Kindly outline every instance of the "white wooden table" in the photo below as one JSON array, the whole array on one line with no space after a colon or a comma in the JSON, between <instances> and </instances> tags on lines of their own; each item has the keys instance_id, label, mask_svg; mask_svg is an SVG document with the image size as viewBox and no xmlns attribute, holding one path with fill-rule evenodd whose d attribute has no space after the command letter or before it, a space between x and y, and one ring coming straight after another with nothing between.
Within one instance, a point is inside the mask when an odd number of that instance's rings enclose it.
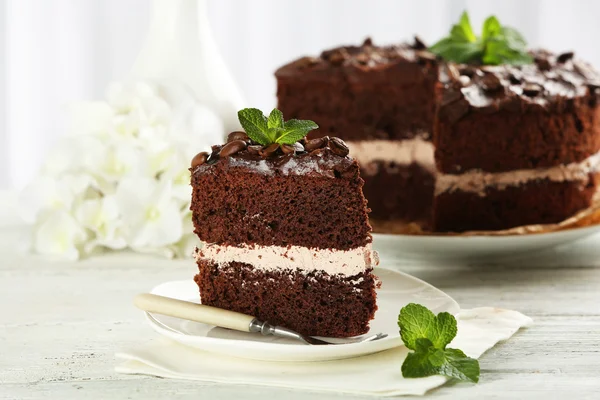
<instances>
[{"instance_id":1,"label":"white wooden table","mask_svg":"<svg viewBox=\"0 0 600 400\"><path fill-rule=\"evenodd\" d=\"M12 215L2 217L0 235L0 399L156 399L173 398L206 399L329 399L336 398L353 399L357 397L311 392L171 380L115 374L115 351L154 338L155 334L143 323L141 314L131 306L132 296L165 281L191 278L196 269L193 261L172 261L136 255L108 255L76 263L54 262L38 257L20 254L16 250L22 231ZM437 286L451 295L465 308L489 305L519 310L535 319L535 326L517 334L508 342L500 344L480 358L482 373L479 385L460 384L439 388L428 395L433 398L600 399L600 235L572 245L503 265L441 266L402 264L402 269Z\"/></svg>"}]
</instances>

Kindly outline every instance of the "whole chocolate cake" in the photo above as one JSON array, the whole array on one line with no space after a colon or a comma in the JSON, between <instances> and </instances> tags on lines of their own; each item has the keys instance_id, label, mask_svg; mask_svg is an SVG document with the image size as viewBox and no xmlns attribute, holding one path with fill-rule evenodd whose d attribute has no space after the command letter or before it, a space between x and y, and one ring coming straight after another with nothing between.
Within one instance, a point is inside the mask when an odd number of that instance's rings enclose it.
<instances>
[{"instance_id":1,"label":"whole chocolate cake","mask_svg":"<svg viewBox=\"0 0 600 400\"><path fill-rule=\"evenodd\" d=\"M199 287L202 303L255 316L272 324L281 325L307 335L346 337L367 333L376 309L376 279L372 271L377 262L377 254L372 250L366 203L362 190L363 185L357 162L348 156L348 147L339 138L302 139L294 143L261 145L242 132L230 133L227 144L214 146L211 154L201 153L194 159L191 167L193 192L191 208L196 233L205 244L196 254L199 272L195 279Z\"/></svg>"},{"instance_id":2,"label":"whole chocolate cake","mask_svg":"<svg viewBox=\"0 0 600 400\"><path fill-rule=\"evenodd\" d=\"M574 59L572 52L556 55L543 51L521 54L519 62L529 57L531 62L510 63L501 59L495 60L498 65L444 61L426 49L422 42L416 38L414 45L374 46L369 39L359 47L347 46L323 52L319 58L304 57L277 70L279 108L292 117L300 114L316 121L321 128L312 135L336 134L348 141L354 157L359 161L365 184L365 194L372 209L371 222L377 231L401 231L406 223L416 223L426 230L439 231L495 230L530 224L559 222L590 206L600 178L600 111L598 104L600 77L588 64Z\"/></svg>"}]
</instances>

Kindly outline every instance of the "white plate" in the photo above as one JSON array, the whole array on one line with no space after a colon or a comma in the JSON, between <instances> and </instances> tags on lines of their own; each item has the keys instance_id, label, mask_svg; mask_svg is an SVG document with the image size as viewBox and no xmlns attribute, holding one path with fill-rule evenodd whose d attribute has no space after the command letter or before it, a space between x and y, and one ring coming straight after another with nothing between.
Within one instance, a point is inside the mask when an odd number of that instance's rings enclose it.
<instances>
[{"instance_id":1,"label":"white plate","mask_svg":"<svg viewBox=\"0 0 600 400\"><path fill-rule=\"evenodd\" d=\"M413 235L373 234L374 248L387 257L415 260L436 261L440 262L455 261L487 260L492 262L496 259L519 256L565 244L587 237L600 232L600 224L586 227L554 232L537 234L502 236L437 236Z\"/></svg>"},{"instance_id":2,"label":"white plate","mask_svg":"<svg viewBox=\"0 0 600 400\"><path fill-rule=\"evenodd\" d=\"M455 314L460 310L455 300L436 288L418 279L403 273L384 269L376 269L375 273L383 281L378 293L377 303L379 308L371 324L370 335L381 332L389 334L387 338L372 342L332 345L309 346L290 339L276 338L272 336L263 336L259 334L239 332L204 324L156 314L151 315L161 323L156 323L146 314L147 320L155 331L178 342L188 346L207 351L242 358L272 361L322 361L356 357L381 351L402 345L397 324L397 318L400 308L411 302L422 304L436 313L445 311ZM178 281L161 284L151 291L155 294L190 301L199 302L198 286L191 279L186 281ZM169 328L173 329L182 333L173 332ZM337 339L343 343L344 339Z\"/></svg>"}]
</instances>

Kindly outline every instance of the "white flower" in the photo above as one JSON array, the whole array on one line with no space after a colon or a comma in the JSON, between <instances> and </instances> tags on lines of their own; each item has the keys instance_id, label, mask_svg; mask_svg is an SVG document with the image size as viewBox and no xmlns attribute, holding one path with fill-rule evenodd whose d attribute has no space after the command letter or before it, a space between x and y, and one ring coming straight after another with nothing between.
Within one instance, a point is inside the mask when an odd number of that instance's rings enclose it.
<instances>
[{"instance_id":1,"label":"white flower","mask_svg":"<svg viewBox=\"0 0 600 400\"><path fill-rule=\"evenodd\" d=\"M224 139L224 126L222 121L215 112L208 108L190 100L182 102L178 112L174 117L169 127L169 134L175 141L185 143L185 147L188 151L187 156L191 159L196 154L201 151L207 151L212 144L221 143Z\"/></svg>"},{"instance_id":2,"label":"white flower","mask_svg":"<svg viewBox=\"0 0 600 400\"><path fill-rule=\"evenodd\" d=\"M147 178L133 179L128 178L120 181L116 194L116 200L128 233L128 245L133 248L159 247L175 243L180 240L183 234L182 217L179 203L172 198L170 181L162 182Z\"/></svg>"},{"instance_id":3,"label":"white flower","mask_svg":"<svg viewBox=\"0 0 600 400\"><path fill-rule=\"evenodd\" d=\"M148 163L143 150L124 142L115 141L109 144L105 144L103 148L103 153L99 161L95 162L95 165L87 165L88 170L93 171L94 175L109 183L115 183L126 177L136 176L143 177L148 176Z\"/></svg>"},{"instance_id":4,"label":"white flower","mask_svg":"<svg viewBox=\"0 0 600 400\"><path fill-rule=\"evenodd\" d=\"M117 82L110 85L107 91L108 103L114 108L117 114L125 115L129 114L134 115L143 123L150 126L167 125L171 119L172 109L168 102L157 94L155 88L147 82L129 82L123 83Z\"/></svg>"},{"instance_id":5,"label":"white flower","mask_svg":"<svg viewBox=\"0 0 600 400\"><path fill-rule=\"evenodd\" d=\"M199 242L194 234L189 209L191 197L189 163L196 153L208 150L212 144L222 142L224 132L222 120L210 109L199 104L190 89L183 85L170 82L140 82L112 83L107 89L107 102L83 102L70 105L71 122L68 133L51 149L39 175L21 194L20 208L24 219L34 226L32 249L39 253L76 259L97 249L117 249L130 248L137 251L167 256L190 256L193 249Z\"/></svg>"},{"instance_id":6,"label":"white flower","mask_svg":"<svg viewBox=\"0 0 600 400\"><path fill-rule=\"evenodd\" d=\"M92 252L96 246L103 246L112 249L124 249L127 245L124 237L125 233L115 196L107 196L102 198L86 200L76 209L75 214L78 221L86 228L92 231L94 235L93 239L84 245L86 253Z\"/></svg>"},{"instance_id":7,"label":"white flower","mask_svg":"<svg viewBox=\"0 0 600 400\"><path fill-rule=\"evenodd\" d=\"M97 102L84 102L72 103L67 106L69 124L68 126L67 135L75 136L86 135L95 135L104 137L108 135L112 128L112 122L114 114L114 110L105 102L95 101Z\"/></svg>"},{"instance_id":8,"label":"white flower","mask_svg":"<svg viewBox=\"0 0 600 400\"><path fill-rule=\"evenodd\" d=\"M39 254L54 256L59 256L71 260L77 260L79 257L79 247L86 239L86 234L84 230L70 214L63 210L59 210L50 214L40 225L36 230L34 235L33 248Z\"/></svg>"},{"instance_id":9,"label":"white flower","mask_svg":"<svg viewBox=\"0 0 600 400\"><path fill-rule=\"evenodd\" d=\"M26 223L33 224L47 213L59 210L70 212L75 201L79 200L87 191L94 182L93 178L89 176L80 174L71 174L56 178L52 178L44 176L39 176L27 186L23 190L20 194L19 203L19 211L23 219Z\"/></svg>"}]
</instances>

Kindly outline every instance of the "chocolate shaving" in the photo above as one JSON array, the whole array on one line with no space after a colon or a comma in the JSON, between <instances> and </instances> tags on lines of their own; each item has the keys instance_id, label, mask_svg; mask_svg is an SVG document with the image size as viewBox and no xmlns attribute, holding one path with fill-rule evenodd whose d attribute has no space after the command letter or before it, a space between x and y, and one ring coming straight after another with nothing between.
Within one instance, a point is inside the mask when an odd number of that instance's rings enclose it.
<instances>
[{"instance_id":1,"label":"chocolate shaving","mask_svg":"<svg viewBox=\"0 0 600 400\"><path fill-rule=\"evenodd\" d=\"M547 71L551 69L551 65L548 59L544 57L536 57L534 60L540 71Z\"/></svg>"},{"instance_id":2,"label":"chocolate shaving","mask_svg":"<svg viewBox=\"0 0 600 400\"><path fill-rule=\"evenodd\" d=\"M542 88L540 85L533 83L526 83L523 87L523 94L524 94L530 97L534 97L538 95L542 90Z\"/></svg>"},{"instance_id":3,"label":"chocolate shaving","mask_svg":"<svg viewBox=\"0 0 600 400\"><path fill-rule=\"evenodd\" d=\"M575 54L571 51L569 52L564 52L557 56L557 62L562 64L572 59L574 55Z\"/></svg>"},{"instance_id":4,"label":"chocolate shaving","mask_svg":"<svg viewBox=\"0 0 600 400\"><path fill-rule=\"evenodd\" d=\"M484 76L481 81L483 89L488 92L493 92L497 91L503 87L499 77L494 73L489 72L484 75Z\"/></svg>"},{"instance_id":5,"label":"chocolate shaving","mask_svg":"<svg viewBox=\"0 0 600 400\"><path fill-rule=\"evenodd\" d=\"M427 48L427 47L423 41L417 36L414 36L414 43L412 47L413 49L418 50L423 50Z\"/></svg>"}]
</instances>

